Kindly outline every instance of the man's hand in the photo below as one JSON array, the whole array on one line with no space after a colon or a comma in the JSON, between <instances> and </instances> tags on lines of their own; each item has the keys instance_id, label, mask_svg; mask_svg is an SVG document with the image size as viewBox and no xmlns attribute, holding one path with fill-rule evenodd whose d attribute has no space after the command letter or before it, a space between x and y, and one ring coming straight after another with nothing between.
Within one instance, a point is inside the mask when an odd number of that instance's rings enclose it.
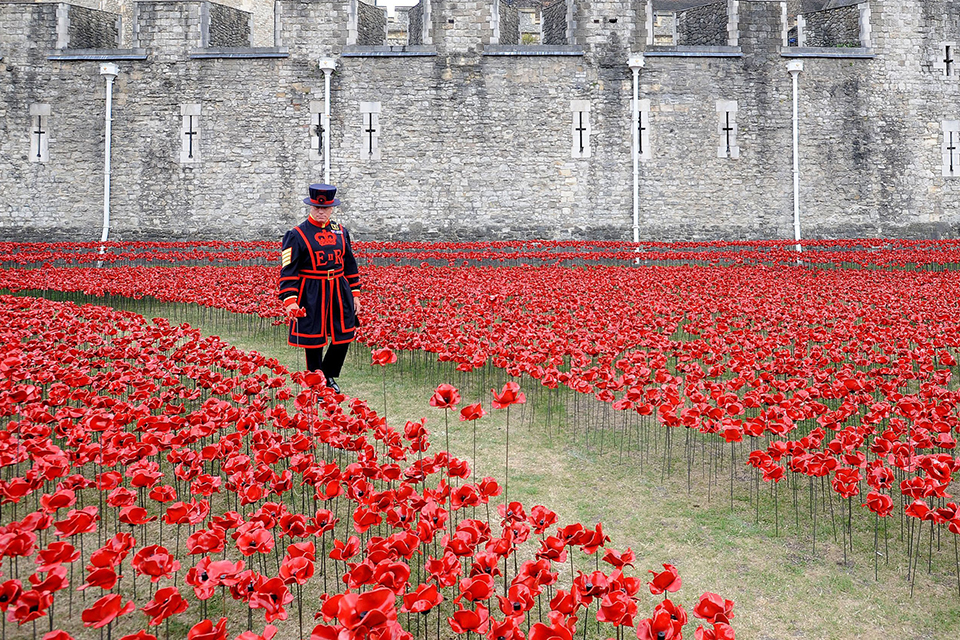
<instances>
[{"instance_id":1,"label":"man's hand","mask_svg":"<svg viewBox=\"0 0 960 640\"><path fill-rule=\"evenodd\" d=\"M285 303L285 315L288 320L305 317L306 315L306 310L298 305L294 298L290 298Z\"/></svg>"},{"instance_id":2,"label":"man's hand","mask_svg":"<svg viewBox=\"0 0 960 640\"><path fill-rule=\"evenodd\" d=\"M359 314L360 312L360 300L358 296L354 296L353 300L355 311L355 315Z\"/></svg>"}]
</instances>

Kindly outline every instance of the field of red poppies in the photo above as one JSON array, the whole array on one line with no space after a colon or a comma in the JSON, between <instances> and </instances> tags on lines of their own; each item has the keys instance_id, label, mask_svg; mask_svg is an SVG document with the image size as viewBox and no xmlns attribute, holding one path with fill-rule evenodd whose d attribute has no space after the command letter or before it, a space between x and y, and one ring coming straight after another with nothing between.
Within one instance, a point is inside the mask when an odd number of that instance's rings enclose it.
<instances>
[{"instance_id":1,"label":"field of red poppies","mask_svg":"<svg viewBox=\"0 0 960 640\"><path fill-rule=\"evenodd\" d=\"M90 628L121 637L382 639L480 634L494 640L592 637L733 638L733 602L712 592L681 598L691 614L668 598L682 583L673 565L646 566L604 534L601 522L560 522L550 506L511 501L510 414L530 402L559 407L545 429L577 446L617 452L620 462L648 463L731 500L746 494L760 519L802 521L811 550L836 541L852 562L867 528L876 578L895 555L910 585L936 561L956 560L960 516L949 492L960 464L955 456L960 281L956 243L865 242L806 246L801 260L789 245L648 245L553 243L492 243L484 245L365 245L363 331L374 366L397 367L396 356L450 363L416 370L436 390L430 404L450 419L475 425L493 411L507 417L502 471L476 478L475 455L458 458L420 422L392 423L377 398L335 396L314 379L255 352L241 351L190 326L86 304L9 296L0 299L3 326L0 453L4 568L0 596L4 632L16 637L89 638ZM261 329L282 314L272 292L277 248L257 243L132 244L98 245L2 245L2 289L74 296L77 302L142 297L233 312ZM461 401L468 388L479 403Z\"/></svg>"}]
</instances>

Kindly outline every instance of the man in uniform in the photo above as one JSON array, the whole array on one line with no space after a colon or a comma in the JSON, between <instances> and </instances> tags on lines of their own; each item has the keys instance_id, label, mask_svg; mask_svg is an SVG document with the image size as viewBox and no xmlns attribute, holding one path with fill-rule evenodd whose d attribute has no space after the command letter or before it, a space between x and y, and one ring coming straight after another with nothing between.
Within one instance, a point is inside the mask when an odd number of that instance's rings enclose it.
<instances>
[{"instance_id":1,"label":"man in uniform","mask_svg":"<svg viewBox=\"0 0 960 640\"><path fill-rule=\"evenodd\" d=\"M339 205L335 186L324 184L311 184L308 197L302 201L311 208L308 219L285 234L282 244L279 296L285 307L289 321L288 344L305 349L307 370L322 371L326 377L328 387L340 393L336 380L340 374L350 342L354 341L357 323L356 316L359 305L360 282L357 264L352 251L349 232L345 227L331 220L333 208Z\"/></svg>"}]
</instances>

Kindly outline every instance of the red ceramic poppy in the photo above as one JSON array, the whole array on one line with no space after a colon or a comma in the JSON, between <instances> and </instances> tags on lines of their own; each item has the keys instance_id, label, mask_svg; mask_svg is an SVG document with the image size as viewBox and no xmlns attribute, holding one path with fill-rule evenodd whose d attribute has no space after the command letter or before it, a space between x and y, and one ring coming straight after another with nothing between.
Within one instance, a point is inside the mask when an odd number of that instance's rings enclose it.
<instances>
[{"instance_id":1,"label":"red ceramic poppy","mask_svg":"<svg viewBox=\"0 0 960 640\"><path fill-rule=\"evenodd\" d=\"M663 564L664 571L658 573L651 570L648 572L654 575L653 581L648 582L650 590L653 595L659 595L665 592L675 592L681 588L682 581L676 569L676 567L670 564Z\"/></svg>"},{"instance_id":2,"label":"red ceramic poppy","mask_svg":"<svg viewBox=\"0 0 960 640\"><path fill-rule=\"evenodd\" d=\"M165 547L157 545L150 545L137 552L132 561L133 567L138 574L149 576L152 582L156 582L162 578L168 578L180 568L180 563L172 557Z\"/></svg>"},{"instance_id":3,"label":"red ceramic poppy","mask_svg":"<svg viewBox=\"0 0 960 640\"><path fill-rule=\"evenodd\" d=\"M443 409L453 409L460 402L461 398L457 389L451 385L442 383L436 389L429 401L430 406Z\"/></svg>"},{"instance_id":4,"label":"red ceramic poppy","mask_svg":"<svg viewBox=\"0 0 960 640\"><path fill-rule=\"evenodd\" d=\"M471 404L464 407L460 410L460 421L471 421L476 420L486 415L486 413L483 409L480 402L479 403Z\"/></svg>"},{"instance_id":5,"label":"red ceramic poppy","mask_svg":"<svg viewBox=\"0 0 960 640\"><path fill-rule=\"evenodd\" d=\"M443 598L435 584L420 584L413 592L408 593L403 596L403 604L401 608L401 612L426 613L442 602Z\"/></svg>"},{"instance_id":6,"label":"red ceramic poppy","mask_svg":"<svg viewBox=\"0 0 960 640\"><path fill-rule=\"evenodd\" d=\"M188 607L188 602L183 599L179 591L176 587L166 587L157 590L154 594L153 599L141 609L150 619L149 625L154 626L158 625L164 620L171 616L179 614L185 611Z\"/></svg>"},{"instance_id":7,"label":"red ceramic poppy","mask_svg":"<svg viewBox=\"0 0 960 640\"><path fill-rule=\"evenodd\" d=\"M266 620L270 622L287 619L287 613L284 607L293 601L294 597L281 578L271 578L260 585L250 596L248 603L251 608L261 608L265 610Z\"/></svg>"},{"instance_id":8,"label":"red ceramic poppy","mask_svg":"<svg viewBox=\"0 0 960 640\"><path fill-rule=\"evenodd\" d=\"M82 611L81 616L84 626L92 627L98 629L108 625L120 616L132 612L135 608L134 602L128 602L123 605L120 594L109 594L97 600L91 607Z\"/></svg>"},{"instance_id":9,"label":"red ceramic poppy","mask_svg":"<svg viewBox=\"0 0 960 640\"><path fill-rule=\"evenodd\" d=\"M698 603L693 609L693 613L695 617L708 621L712 624L718 622L728 622L734 618L733 610L734 602L723 598L715 593L706 592L702 594Z\"/></svg>"},{"instance_id":10,"label":"red ceramic poppy","mask_svg":"<svg viewBox=\"0 0 960 640\"><path fill-rule=\"evenodd\" d=\"M227 618L220 618L216 625L210 619L205 619L194 625L187 633L187 640L226 640L226 630Z\"/></svg>"},{"instance_id":11,"label":"red ceramic poppy","mask_svg":"<svg viewBox=\"0 0 960 640\"><path fill-rule=\"evenodd\" d=\"M460 602L458 610L454 612L452 617L448 618L448 622L452 630L458 634L471 633L482 634L486 633L489 623L489 616L487 608L483 605L478 603L475 610L467 609Z\"/></svg>"}]
</instances>

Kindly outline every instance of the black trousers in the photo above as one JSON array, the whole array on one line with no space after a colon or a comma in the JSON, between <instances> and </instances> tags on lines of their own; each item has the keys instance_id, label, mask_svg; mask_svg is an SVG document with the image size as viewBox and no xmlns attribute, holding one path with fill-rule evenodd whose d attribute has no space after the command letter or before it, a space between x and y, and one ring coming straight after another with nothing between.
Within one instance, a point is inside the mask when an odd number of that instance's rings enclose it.
<instances>
[{"instance_id":1,"label":"black trousers","mask_svg":"<svg viewBox=\"0 0 960 640\"><path fill-rule=\"evenodd\" d=\"M325 354L323 347L311 348L304 349L306 356L307 371L322 371L328 379L339 377L350 343L336 344L331 343L326 348Z\"/></svg>"}]
</instances>

